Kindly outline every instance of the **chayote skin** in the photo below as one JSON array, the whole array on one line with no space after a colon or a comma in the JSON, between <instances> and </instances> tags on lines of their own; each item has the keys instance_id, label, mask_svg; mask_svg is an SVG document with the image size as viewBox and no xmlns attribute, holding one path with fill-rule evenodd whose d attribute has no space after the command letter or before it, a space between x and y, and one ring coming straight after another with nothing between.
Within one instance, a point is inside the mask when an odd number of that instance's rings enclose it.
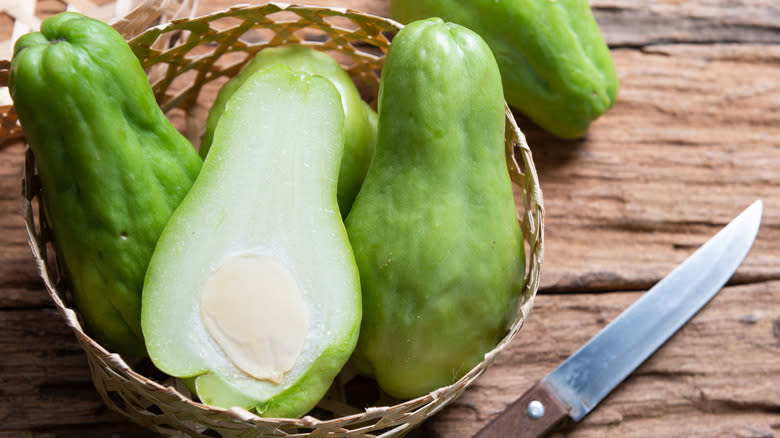
<instances>
[{"instance_id":1,"label":"chayote skin","mask_svg":"<svg viewBox=\"0 0 780 438\"><path fill-rule=\"evenodd\" d=\"M385 392L399 398L411 398L452 383L482 360L505 333L511 318L515 315L524 279L525 258L523 242L504 154L505 113L499 70L489 48L478 35L464 27L435 18L410 23L395 36L386 59L380 83L377 147L366 180L345 222L361 276L363 295L363 317L360 336L352 361L360 371L374 375Z\"/></svg>"},{"instance_id":2,"label":"chayote skin","mask_svg":"<svg viewBox=\"0 0 780 438\"><path fill-rule=\"evenodd\" d=\"M189 189L201 166L201 160L193 147L170 123L157 104L147 77L126 41L107 24L76 13L66 12L44 20L40 32L24 35L16 44L10 70L9 89L28 143L34 154L42 185L42 203L53 234L58 259L67 275L76 305L90 333L108 348L133 356L146 355L140 324L141 293L146 269L159 235L173 211Z\"/></svg>"},{"instance_id":3,"label":"chayote skin","mask_svg":"<svg viewBox=\"0 0 780 438\"><path fill-rule=\"evenodd\" d=\"M287 47L267 48L259 52L242 70L238 75L226 82L220 90L209 112L206 129L200 147L200 154L204 159L210 148L215 128L219 119L224 112L227 101L238 88L254 73L277 64L286 65L293 69L322 76L329 80L335 85L341 96L343 109L345 114L345 143L339 175L338 192L338 202L343 218L347 214L361 186L369 165L376 137L375 112L361 97L353 81L335 59L323 52L304 46L289 46Z\"/></svg>"},{"instance_id":4,"label":"chayote skin","mask_svg":"<svg viewBox=\"0 0 780 438\"><path fill-rule=\"evenodd\" d=\"M583 136L591 122L611 108L616 100L618 81L612 57L586 0L391 0L390 16L402 22L429 17L439 17L468 27L481 35L494 52L502 74L505 97L508 103L549 132L559 137L569 139Z\"/></svg>"}]
</instances>

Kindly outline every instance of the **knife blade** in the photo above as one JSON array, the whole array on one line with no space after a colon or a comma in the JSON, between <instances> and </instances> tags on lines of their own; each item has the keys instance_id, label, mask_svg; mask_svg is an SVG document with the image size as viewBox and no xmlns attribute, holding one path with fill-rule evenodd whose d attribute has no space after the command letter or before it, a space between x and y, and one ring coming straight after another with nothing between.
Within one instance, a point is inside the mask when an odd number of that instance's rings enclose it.
<instances>
[{"instance_id":1,"label":"knife blade","mask_svg":"<svg viewBox=\"0 0 780 438\"><path fill-rule=\"evenodd\" d=\"M646 292L634 303L549 374L533 386L476 434L474 438L530 438L542 436L556 424L568 416L573 421L579 421L707 303L728 281L747 255L756 237L762 214L762 200L753 203L670 273Z\"/></svg>"}]
</instances>

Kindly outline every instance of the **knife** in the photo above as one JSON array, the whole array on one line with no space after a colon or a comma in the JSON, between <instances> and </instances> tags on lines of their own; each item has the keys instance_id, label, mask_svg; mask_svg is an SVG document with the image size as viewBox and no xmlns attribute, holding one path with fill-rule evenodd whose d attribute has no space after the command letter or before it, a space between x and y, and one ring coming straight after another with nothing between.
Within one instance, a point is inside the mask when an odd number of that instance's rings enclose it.
<instances>
[{"instance_id":1,"label":"knife","mask_svg":"<svg viewBox=\"0 0 780 438\"><path fill-rule=\"evenodd\" d=\"M695 314L726 284L748 253L757 234L762 214L762 202L758 199L680 265L644 294L633 304L549 374L533 386L476 434L474 438L532 438L541 436L567 416L575 422L579 421Z\"/></svg>"}]
</instances>

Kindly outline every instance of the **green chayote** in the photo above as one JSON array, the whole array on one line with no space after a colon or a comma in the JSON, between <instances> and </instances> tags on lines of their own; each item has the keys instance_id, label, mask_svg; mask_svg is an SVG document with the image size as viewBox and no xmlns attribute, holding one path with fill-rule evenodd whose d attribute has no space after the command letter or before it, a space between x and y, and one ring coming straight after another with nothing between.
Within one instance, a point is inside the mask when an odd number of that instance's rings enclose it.
<instances>
[{"instance_id":1,"label":"green chayote","mask_svg":"<svg viewBox=\"0 0 780 438\"><path fill-rule=\"evenodd\" d=\"M212 149L204 161L202 171L164 230L150 263L144 287L142 325L151 360L162 372L184 379L203 403L228 409L237 406L271 417L300 417L322 398L351 354L358 339L361 310L359 275L337 205L337 180L344 141L344 119L340 94L329 80L279 65L254 73L232 95L216 127Z\"/></svg>"},{"instance_id":2,"label":"green chayote","mask_svg":"<svg viewBox=\"0 0 780 438\"><path fill-rule=\"evenodd\" d=\"M478 35L462 26L428 18L408 25L395 36L384 64L380 86L377 146L365 182L345 222L361 277L363 296L363 317L360 336L352 361L359 370L372 375L386 392L398 398L412 398L455 381L483 359L504 334L516 310L524 279L525 259L523 241L504 153L505 110L499 71L490 49Z\"/></svg>"},{"instance_id":3,"label":"green chayote","mask_svg":"<svg viewBox=\"0 0 780 438\"><path fill-rule=\"evenodd\" d=\"M193 147L170 123L157 104L147 77L126 41L108 24L71 12L65 12L44 20L40 31L22 36L16 44L10 70L9 89L28 143L34 154L42 185L42 204L53 233L55 250L67 276L75 302L89 332L108 347L122 353L137 356L146 355L140 324L141 294L145 272L157 240L170 215L189 189L201 166L201 160Z\"/></svg>"},{"instance_id":4,"label":"green chayote","mask_svg":"<svg viewBox=\"0 0 780 438\"><path fill-rule=\"evenodd\" d=\"M468 27L481 35L494 52L503 78L505 98L509 104L527 116L550 133L563 138L576 138L584 135L590 123L614 105L618 88L618 80L611 55L586 0L391 0L390 15L397 20L404 22L430 17L439 17Z\"/></svg>"}]
</instances>

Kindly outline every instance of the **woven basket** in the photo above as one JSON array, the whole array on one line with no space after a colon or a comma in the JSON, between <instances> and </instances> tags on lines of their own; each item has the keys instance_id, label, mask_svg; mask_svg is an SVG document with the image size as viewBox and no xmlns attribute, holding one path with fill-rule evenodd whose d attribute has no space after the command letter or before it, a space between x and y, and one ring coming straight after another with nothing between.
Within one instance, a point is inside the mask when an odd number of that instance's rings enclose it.
<instances>
[{"instance_id":1,"label":"woven basket","mask_svg":"<svg viewBox=\"0 0 780 438\"><path fill-rule=\"evenodd\" d=\"M109 23L123 36L127 39L134 37L154 25L167 22L173 19L193 16L197 8L198 0L119 0L97 3L90 0L60 0L56 2L45 2L45 5L39 5L39 0L8 0L4 3L0 1L0 12L13 20L12 33L8 40L0 41L0 59L5 60L11 59L14 44L19 37L25 33L39 30L41 22L45 17L67 10L80 12L86 15ZM0 93L0 112L6 113L12 104L6 87L7 75ZM0 139L19 138L22 132L2 125L0 129ZM169 41L167 36L156 43L156 47L164 47ZM7 70L8 64L3 60L0 69Z\"/></svg>"},{"instance_id":2,"label":"woven basket","mask_svg":"<svg viewBox=\"0 0 780 438\"><path fill-rule=\"evenodd\" d=\"M531 309L538 285L543 254L543 214L542 197L530 151L508 108L506 112L506 152L508 168L513 180L528 257L526 285L517 315L503 340L476 366L455 383L414 399L405 401L392 400L381 394L373 381L357 376L348 365L337 378L329 392L312 412L300 419L261 418L243 409L217 409L192 401L189 393L178 381L160 375L146 362L128 364L122 357L105 349L84 332L77 312L70 308L70 297L58 269L45 216L39 202L40 186L32 153L27 149L24 173L23 210L31 247L50 295L86 353L96 389L109 407L139 424L164 435L208 437L402 437L456 398L491 365L496 357L517 334ZM204 129L205 115L220 85L237 73L253 54L265 47L304 44L329 53L339 60L355 81L367 101L375 101L382 64L392 34L401 26L389 20L346 9L275 4L242 6L194 19L183 19L155 27L128 41L150 76L159 103L174 123L196 143ZM7 108L3 111L1 141L23 134L11 109ZM7 60L0 68L0 86L7 86ZM366 403L365 393L377 395ZM160 38L167 38L165 47L159 47ZM354 403L356 393L364 401Z\"/></svg>"}]
</instances>

